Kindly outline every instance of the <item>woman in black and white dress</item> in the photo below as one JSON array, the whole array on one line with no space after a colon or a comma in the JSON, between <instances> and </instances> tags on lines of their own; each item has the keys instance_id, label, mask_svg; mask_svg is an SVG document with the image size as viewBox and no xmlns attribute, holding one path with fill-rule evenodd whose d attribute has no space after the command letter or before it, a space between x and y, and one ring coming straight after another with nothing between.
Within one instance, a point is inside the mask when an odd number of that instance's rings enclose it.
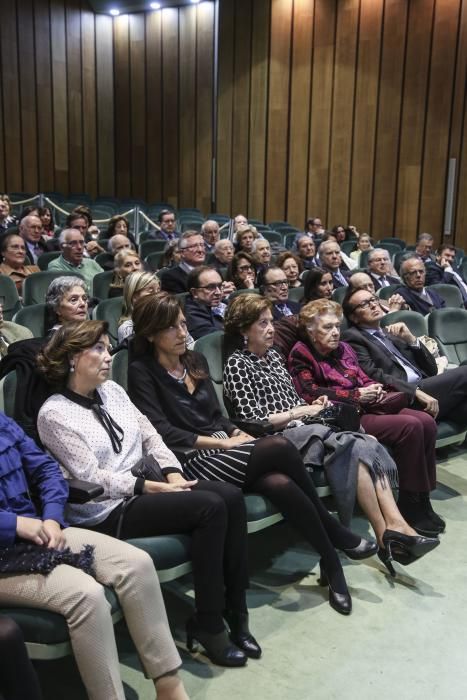
<instances>
[{"instance_id":1,"label":"woman in black and white dress","mask_svg":"<svg viewBox=\"0 0 467 700\"><path fill-rule=\"evenodd\" d=\"M281 436L273 436L255 440L222 415L208 372L206 362L201 355L186 350L187 327L178 300L165 293L137 300L133 314L135 337L134 355L129 367L128 382L130 397L140 411L146 415L170 447L184 446L200 449L198 455L184 464L185 473L196 478L226 481L241 486L246 491L261 493L270 499L321 555L322 583L329 586L329 602L339 613L348 614L351 609L351 600L335 546L352 558L361 559L376 553L377 545L359 537L340 524L323 506L298 452L290 442ZM302 414L314 415L322 409L322 401L303 408Z\"/></svg>"}]
</instances>

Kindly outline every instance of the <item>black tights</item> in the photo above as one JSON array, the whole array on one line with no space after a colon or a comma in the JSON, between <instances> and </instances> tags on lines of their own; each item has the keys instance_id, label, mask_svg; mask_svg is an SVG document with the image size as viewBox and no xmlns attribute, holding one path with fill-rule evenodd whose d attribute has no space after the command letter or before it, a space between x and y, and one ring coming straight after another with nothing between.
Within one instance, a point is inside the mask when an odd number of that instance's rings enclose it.
<instances>
[{"instance_id":1,"label":"black tights","mask_svg":"<svg viewBox=\"0 0 467 700\"><path fill-rule=\"evenodd\" d=\"M36 675L28 656L21 631L15 622L10 618L1 616L0 621L0 691L7 700L41 700L42 696Z\"/></svg>"},{"instance_id":2,"label":"black tights","mask_svg":"<svg viewBox=\"0 0 467 700\"><path fill-rule=\"evenodd\" d=\"M272 436L257 441L253 449L246 471L245 491L261 493L277 506L286 518L306 539L321 556L324 567L336 592L346 592L345 581L341 565L335 547L342 549L356 547L359 543L361 538L340 524L338 520L327 511L317 493L314 485L304 466L300 453L292 443L282 436Z\"/></svg>"}]
</instances>

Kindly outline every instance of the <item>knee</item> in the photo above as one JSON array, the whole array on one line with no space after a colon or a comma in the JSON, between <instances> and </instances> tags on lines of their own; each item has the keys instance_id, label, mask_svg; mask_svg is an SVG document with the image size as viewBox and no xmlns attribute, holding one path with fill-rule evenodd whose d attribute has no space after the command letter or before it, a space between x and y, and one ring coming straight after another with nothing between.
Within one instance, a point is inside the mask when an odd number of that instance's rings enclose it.
<instances>
[{"instance_id":1,"label":"knee","mask_svg":"<svg viewBox=\"0 0 467 700\"><path fill-rule=\"evenodd\" d=\"M106 609L110 612L110 605L106 598L105 594L104 587L90 576L86 575L76 584L76 589L78 601L76 608L84 613L85 611L89 614L96 614L100 611ZM67 610L62 613L67 617Z\"/></svg>"},{"instance_id":2,"label":"knee","mask_svg":"<svg viewBox=\"0 0 467 700\"><path fill-rule=\"evenodd\" d=\"M13 645L16 647L23 644L24 640L21 630L15 621L11 618L2 616L0 619L0 645ZM2 653L4 653L3 649Z\"/></svg>"},{"instance_id":3,"label":"knee","mask_svg":"<svg viewBox=\"0 0 467 700\"><path fill-rule=\"evenodd\" d=\"M152 576L157 576L153 561L150 555L145 551L127 543L128 548L125 554L125 561L129 569L131 569L132 575L144 578Z\"/></svg>"},{"instance_id":4,"label":"knee","mask_svg":"<svg viewBox=\"0 0 467 700\"><path fill-rule=\"evenodd\" d=\"M227 522L227 504L221 493L209 491L211 492L203 492L202 498L200 504L200 514L202 519L212 521L212 520L216 521L219 525Z\"/></svg>"}]
</instances>

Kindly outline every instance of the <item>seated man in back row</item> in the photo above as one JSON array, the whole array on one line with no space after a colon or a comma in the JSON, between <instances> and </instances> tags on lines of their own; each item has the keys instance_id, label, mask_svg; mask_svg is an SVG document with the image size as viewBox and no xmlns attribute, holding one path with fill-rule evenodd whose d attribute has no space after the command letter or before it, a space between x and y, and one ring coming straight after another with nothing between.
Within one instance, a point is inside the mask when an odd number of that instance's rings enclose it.
<instances>
[{"instance_id":1,"label":"seated man in back row","mask_svg":"<svg viewBox=\"0 0 467 700\"><path fill-rule=\"evenodd\" d=\"M278 320L282 318L298 314L300 307L299 303L288 299L289 289L287 277L280 267L271 266L259 275L259 286L261 294L273 303L272 315L274 320Z\"/></svg>"},{"instance_id":2,"label":"seated man in back row","mask_svg":"<svg viewBox=\"0 0 467 700\"><path fill-rule=\"evenodd\" d=\"M428 285L439 284L448 284L457 287L461 294L464 305L467 307L467 285L461 271L455 264L456 249L454 245L446 243L441 245L437 252L436 261L431 260L425 263L426 273L426 282Z\"/></svg>"},{"instance_id":3,"label":"seated man in back row","mask_svg":"<svg viewBox=\"0 0 467 700\"><path fill-rule=\"evenodd\" d=\"M426 315L435 309L443 308L447 305L444 300L436 291L425 287L426 272L424 263L419 257L414 255L403 261L400 269L401 277L405 285L398 288L397 293L401 295L412 310L420 313Z\"/></svg>"},{"instance_id":4,"label":"seated man in back row","mask_svg":"<svg viewBox=\"0 0 467 700\"><path fill-rule=\"evenodd\" d=\"M82 277L90 289L92 288L92 281L95 275L105 270L93 259L84 257L85 243L85 238L79 229L68 228L61 231L59 238L59 244L61 252L60 256L49 263L48 270L70 272L76 273Z\"/></svg>"},{"instance_id":5,"label":"seated man in back row","mask_svg":"<svg viewBox=\"0 0 467 700\"><path fill-rule=\"evenodd\" d=\"M161 290L174 294L183 293L188 291L187 281L189 273L195 268L204 264L206 256L204 240L202 234L194 230L190 230L183 233L178 240L178 248L181 258L180 263L174 267L166 270L161 274Z\"/></svg>"},{"instance_id":6,"label":"seated man in back row","mask_svg":"<svg viewBox=\"0 0 467 700\"><path fill-rule=\"evenodd\" d=\"M467 426L467 366L461 366L437 375L438 369L435 359L424 345L415 337L404 323L394 323L382 329L380 323L385 314L376 295L365 289L353 290L349 289L343 301L343 311L351 327L343 333L343 337L356 351L359 363L366 374L377 382L408 394L414 404L439 420L447 419Z\"/></svg>"}]
</instances>

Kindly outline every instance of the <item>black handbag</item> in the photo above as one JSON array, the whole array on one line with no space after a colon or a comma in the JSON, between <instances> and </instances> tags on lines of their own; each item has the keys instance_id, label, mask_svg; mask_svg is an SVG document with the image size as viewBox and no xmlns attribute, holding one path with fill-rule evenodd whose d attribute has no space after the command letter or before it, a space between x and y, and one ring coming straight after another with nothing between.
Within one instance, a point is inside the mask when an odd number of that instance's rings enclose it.
<instances>
[{"instance_id":1,"label":"black handbag","mask_svg":"<svg viewBox=\"0 0 467 700\"><path fill-rule=\"evenodd\" d=\"M166 482L166 481L159 463L152 455L142 457L130 470L135 477L150 481Z\"/></svg>"},{"instance_id":2,"label":"black handbag","mask_svg":"<svg viewBox=\"0 0 467 700\"><path fill-rule=\"evenodd\" d=\"M358 432L360 429L360 415L358 409L355 405L347 403L334 403L329 405L318 414L314 416L306 416L300 420L305 424L320 424L329 428L335 432L342 432L346 431L353 432Z\"/></svg>"}]
</instances>

